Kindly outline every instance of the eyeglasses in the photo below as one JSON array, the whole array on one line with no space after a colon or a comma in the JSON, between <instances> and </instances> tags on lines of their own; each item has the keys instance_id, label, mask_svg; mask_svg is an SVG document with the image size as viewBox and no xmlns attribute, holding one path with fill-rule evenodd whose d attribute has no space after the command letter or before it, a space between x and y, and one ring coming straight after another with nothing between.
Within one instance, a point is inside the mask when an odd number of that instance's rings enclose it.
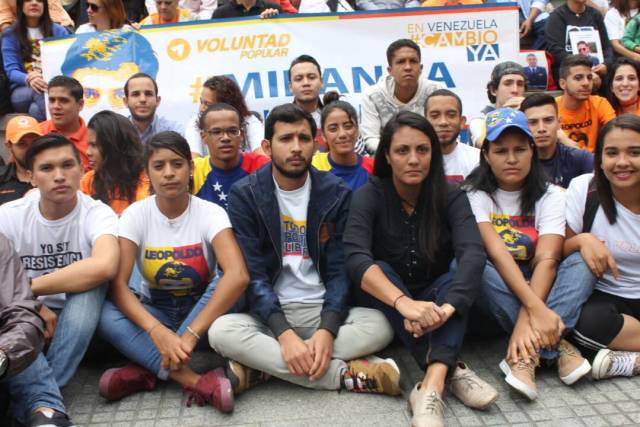
<instances>
[{"instance_id":1,"label":"eyeglasses","mask_svg":"<svg viewBox=\"0 0 640 427\"><path fill-rule=\"evenodd\" d=\"M93 12L97 12L103 7L93 3L87 3L87 8Z\"/></svg>"},{"instance_id":2,"label":"eyeglasses","mask_svg":"<svg viewBox=\"0 0 640 427\"><path fill-rule=\"evenodd\" d=\"M237 127L231 127L229 128L214 128L206 130L205 132L214 138L218 139L222 138L224 133L230 137L238 137L241 133L241 129Z\"/></svg>"}]
</instances>

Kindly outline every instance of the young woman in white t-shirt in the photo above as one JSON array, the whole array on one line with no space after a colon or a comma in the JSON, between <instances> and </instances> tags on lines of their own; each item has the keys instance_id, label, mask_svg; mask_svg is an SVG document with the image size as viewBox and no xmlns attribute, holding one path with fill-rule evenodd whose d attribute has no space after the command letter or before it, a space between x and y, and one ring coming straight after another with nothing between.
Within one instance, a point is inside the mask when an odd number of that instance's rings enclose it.
<instances>
[{"instance_id":1,"label":"young woman in white t-shirt","mask_svg":"<svg viewBox=\"0 0 640 427\"><path fill-rule=\"evenodd\" d=\"M575 325L580 308L591 292L579 289L582 277L591 275L580 256L569 258L560 265L565 227L565 195L563 189L547 183L525 115L519 111L506 108L487 113L487 128L479 165L469 176L464 184L489 260L483 274L480 297L477 302L478 308L488 312L507 333L511 334L506 357L500 364L509 385L532 400L537 398L535 379L535 369L540 359L558 359L558 373L563 383L572 384L590 371L590 365L571 344L561 338Z\"/></svg>"},{"instance_id":2,"label":"young woman in white t-shirt","mask_svg":"<svg viewBox=\"0 0 640 427\"><path fill-rule=\"evenodd\" d=\"M216 318L230 310L243 293L248 283L248 274L243 257L235 238L226 212L217 205L190 195L191 177L193 167L189 145L183 137L172 131L156 134L145 147L145 167L155 195L132 204L123 212L119 226L119 240L121 252L119 271L111 287L109 300L105 302L99 327L100 334L135 364L107 370L100 379L99 393L108 400L117 400L136 392L155 388L157 378L175 380L191 393L188 406L194 398L198 404L208 403L225 413L233 410L233 397L231 384L220 369L199 376L188 366L193 350ZM142 274L141 300L127 286L135 263ZM225 271L217 275L217 262Z\"/></svg>"},{"instance_id":3,"label":"young woman in white t-shirt","mask_svg":"<svg viewBox=\"0 0 640 427\"><path fill-rule=\"evenodd\" d=\"M580 253L598 279L593 293L584 306L573 334L575 340L588 356L595 354L592 371L593 379L599 379L620 376L631 376L640 374L640 272L640 117L633 115L623 115L609 122L601 131L596 148L594 174L584 175L573 180L567 192L567 239L564 245L565 254ZM589 225L589 215L585 215L587 200L598 200L597 209Z\"/></svg>"}]
</instances>

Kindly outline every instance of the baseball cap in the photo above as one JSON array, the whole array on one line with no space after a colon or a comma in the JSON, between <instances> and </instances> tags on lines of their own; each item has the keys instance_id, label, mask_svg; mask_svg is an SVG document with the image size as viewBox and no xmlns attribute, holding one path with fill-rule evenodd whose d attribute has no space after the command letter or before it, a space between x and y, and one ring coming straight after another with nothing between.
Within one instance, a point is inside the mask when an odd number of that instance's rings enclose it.
<instances>
[{"instance_id":1,"label":"baseball cap","mask_svg":"<svg viewBox=\"0 0 640 427\"><path fill-rule=\"evenodd\" d=\"M491 75L491 82L496 88L499 84L501 78L506 75L513 74L518 74L526 78L523 67L519 64L515 62L511 61L506 61L496 65L493 69Z\"/></svg>"},{"instance_id":2,"label":"baseball cap","mask_svg":"<svg viewBox=\"0 0 640 427\"><path fill-rule=\"evenodd\" d=\"M485 119L486 133L485 133L487 141L492 142L499 138L502 133L507 129L511 128L515 128L519 129L526 134L529 138L533 139L533 136L529 128L527 119L524 113L518 110L507 108L501 108L492 111L487 114Z\"/></svg>"},{"instance_id":3,"label":"baseball cap","mask_svg":"<svg viewBox=\"0 0 640 427\"><path fill-rule=\"evenodd\" d=\"M22 137L28 134L35 134L41 137L43 134L37 121L31 116L22 115L10 119L6 127L6 139L10 142L14 144L18 143Z\"/></svg>"}]
</instances>

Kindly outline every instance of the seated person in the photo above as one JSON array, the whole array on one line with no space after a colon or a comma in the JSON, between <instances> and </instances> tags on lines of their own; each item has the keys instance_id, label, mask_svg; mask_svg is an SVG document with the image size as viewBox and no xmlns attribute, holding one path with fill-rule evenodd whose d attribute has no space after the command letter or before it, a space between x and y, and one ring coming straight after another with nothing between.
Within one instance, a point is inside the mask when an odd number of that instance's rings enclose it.
<instances>
[{"instance_id":1,"label":"seated person","mask_svg":"<svg viewBox=\"0 0 640 427\"><path fill-rule=\"evenodd\" d=\"M115 276L119 255L117 240L117 217L109 207L77 191L83 171L80 162L80 157L72 142L62 135L52 134L40 137L33 141L27 153L26 162L37 190L20 199L0 206L0 231L13 242L27 275L31 280L32 291L43 303L41 314L46 322L45 337L49 343L42 369L50 369L49 375L61 387L65 386L73 376L84 355L96 328L109 281ZM18 413L26 413L30 399L17 399ZM17 393L28 393L26 382L12 388Z\"/></svg>"},{"instance_id":2,"label":"seated person","mask_svg":"<svg viewBox=\"0 0 640 427\"><path fill-rule=\"evenodd\" d=\"M232 307L243 293L248 281L248 274L226 212L218 206L189 194L190 176L193 171L189 147L185 139L174 131L157 133L145 147L145 166L154 192L153 196L132 204L124 211L119 224L119 242L121 253L118 272L110 290L110 296L103 308L98 333L133 363L121 368L113 368L104 372L99 383L99 394L108 400L118 400L137 392L154 389L158 378L164 380L173 379L191 393L187 406L194 399L200 405L207 403L223 412L232 412L234 403L229 379L223 377L220 369L200 375L190 368L189 363L194 349L213 321ZM143 275L142 296L140 301L127 285L135 265ZM225 275L216 275L218 262Z\"/></svg>"},{"instance_id":3,"label":"seated person","mask_svg":"<svg viewBox=\"0 0 640 427\"><path fill-rule=\"evenodd\" d=\"M229 205L229 214L249 269L250 285L247 290L250 313L225 315L214 322L209 331L209 342L218 353L230 359L225 371L237 395L270 375L306 388L399 394L399 370L394 361L376 358L360 359L384 348L392 339L393 331L382 314L376 310L358 307L349 309L347 305L351 285L344 268L342 240L350 198L350 191L344 182L332 174L318 171L310 166L314 150L315 122L310 114L293 104L285 104L272 109L265 123L264 151L271 156L273 162L232 186Z\"/></svg>"},{"instance_id":4,"label":"seated person","mask_svg":"<svg viewBox=\"0 0 640 427\"><path fill-rule=\"evenodd\" d=\"M567 239L564 246L565 256L574 253L581 255L597 279L596 288L583 307L572 337L587 357L592 358L592 376L596 380L618 376L632 376L640 374L640 314L637 303L640 298L640 253L637 249L640 241L640 117L624 115L610 121L603 129L596 148L594 174L581 176L573 180L567 192Z\"/></svg>"},{"instance_id":5,"label":"seated person","mask_svg":"<svg viewBox=\"0 0 640 427\"><path fill-rule=\"evenodd\" d=\"M5 72L9 80L11 95L11 103L15 111L19 113L26 113L41 121L46 120L46 114L44 94L47 90L47 83L44 79L42 73L41 42L44 38L67 35L68 31L62 26L51 21L47 4L39 0L17 0L17 7L21 10L15 22L2 33L2 57Z\"/></svg>"},{"instance_id":6,"label":"seated person","mask_svg":"<svg viewBox=\"0 0 640 427\"><path fill-rule=\"evenodd\" d=\"M252 173L270 161L269 157L253 152L242 152L241 147L244 136L245 127L239 111L229 104L217 103L208 107L200 117L201 139L208 148L209 155L194 159L193 186L192 193L201 198L217 204L226 210L231 187L235 182Z\"/></svg>"},{"instance_id":7,"label":"seated person","mask_svg":"<svg viewBox=\"0 0 640 427\"><path fill-rule=\"evenodd\" d=\"M125 208L135 201L145 199L149 194L149 183L144 171L143 150L137 131L132 123L125 116L106 110L94 114L88 123L87 130L88 156L91 170L83 176L80 188L82 192L110 206L117 215L121 215Z\"/></svg>"},{"instance_id":8,"label":"seated person","mask_svg":"<svg viewBox=\"0 0 640 427\"><path fill-rule=\"evenodd\" d=\"M385 125L375 159L375 177L354 195L344 236L345 255L347 271L355 284L358 303L383 311L402 344L411 351L419 366L426 371L423 381L415 385L409 398L413 426L443 426L443 398L445 379L449 375L451 391L468 406L484 410L498 398L498 392L478 377L463 363L458 360L466 329L467 315L477 292L485 260L480 237L465 193L455 185L446 183L438 138L433 128L423 116L410 112L399 112Z\"/></svg>"},{"instance_id":9,"label":"seated person","mask_svg":"<svg viewBox=\"0 0 640 427\"><path fill-rule=\"evenodd\" d=\"M277 15L283 12L280 2L269 2L262 0L229 0L225 5L221 6L214 10L211 19L226 18L233 18L251 16L258 16L261 18L269 18Z\"/></svg>"},{"instance_id":10,"label":"seated person","mask_svg":"<svg viewBox=\"0 0 640 427\"><path fill-rule=\"evenodd\" d=\"M179 7L179 0L155 0L156 12L150 14L140 22L140 25L165 24L181 22L186 22L196 20L196 16L188 9Z\"/></svg>"},{"instance_id":11,"label":"seated person","mask_svg":"<svg viewBox=\"0 0 640 427\"><path fill-rule=\"evenodd\" d=\"M324 107L321 114L321 129L324 140L329 148L328 152L317 152L312 158L312 166L319 170L330 172L344 180L353 192L366 183L373 172L373 158L357 154L356 147L359 137L358 117L355 108L347 102L339 99L340 95L333 90L325 94L323 98Z\"/></svg>"},{"instance_id":12,"label":"seated person","mask_svg":"<svg viewBox=\"0 0 640 427\"><path fill-rule=\"evenodd\" d=\"M565 134L560 129L557 104L552 96L544 93L537 93L529 96L523 101L520 108L527 118L529 128L533 136L538 156L545 173L550 182L566 189L574 177L593 172L593 155L587 151L566 145L560 142L559 136L566 138Z\"/></svg>"},{"instance_id":13,"label":"seated person","mask_svg":"<svg viewBox=\"0 0 640 427\"><path fill-rule=\"evenodd\" d=\"M110 30L127 29L133 28L128 23L124 2L121 0L87 0L86 3L89 22L81 25L75 31L76 34Z\"/></svg>"},{"instance_id":14,"label":"seated person","mask_svg":"<svg viewBox=\"0 0 640 427\"><path fill-rule=\"evenodd\" d=\"M13 24L17 18L17 7L16 0L0 0L0 31L4 30ZM73 28L74 23L71 19L59 0L47 0L49 12L52 21L64 27Z\"/></svg>"},{"instance_id":15,"label":"seated person","mask_svg":"<svg viewBox=\"0 0 640 427\"><path fill-rule=\"evenodd\" d=\"M59 389L41 351L44 345L44 323L38 313L41 303L33 298L28 278L10 240L0 233L0 280L3 285L0 289L0 340L0 391L6 391L14 401L32 402L28 404L14 404L14 416L23 424L28 422L30 427L43 426L67 427L74 425L66 414Z\"/></svg>"},{"instance_id":16,"label":"seated person","mask_svg":"<svg viewBox=\"0 0 640 427\"><path fill-rule=\"evenodd\" d=\"M504 107L487 114L487 131L478 168L473 171L464 184L489 259L482 275L481 292L476 304L480 310L492 316L510 337L506 354L500 365L508 384L531 400L535 400L538 395L535 380L535 371L540 359L557 360L559 378L569 386L591 371L590 366L575 347L562 338L575 326L581 308L592 290L592 275L579 255L570 257L561 262L565 228L565 192L558 187L548 183L539 162L535 144L524 113Z\"/></svg>"},{"instance_id":17,"label":"seated person","mask_svg":"<svg viewBox=\"0 0 640 427\"><path fill-rule=\"evenodd\" d=\"M617 115L628 114L640 115L640 65L635 61L624 58L618 58L611 66L606 81L606 96L610 104L615 110Z\"/></svg>"},{"instance_id":18,"label":"seated person","mask_svg":"<svg viewBox=\"0 0 640 427\"><path fill-rule=\"evenodd\" d=\"M358 10L373 10L392 9L403 8L420 7L421 3L420 0L356 0L356 6Z\"/></svg>"},{"instance_id":19,"label":"seated person","mask_svg":"<svg viewBox=\"0 0 640 427\"><path fill-rule=\"evenodd\" d=\"M10 157L7 165L0 166L0 205L7 202L21 198L32 188L31 179L26 163L26 153L33 140L42 135L39 124L33 117L20 115L12 118L8 121L5 131L5 148Z\"/></svg>"}]
</instances>

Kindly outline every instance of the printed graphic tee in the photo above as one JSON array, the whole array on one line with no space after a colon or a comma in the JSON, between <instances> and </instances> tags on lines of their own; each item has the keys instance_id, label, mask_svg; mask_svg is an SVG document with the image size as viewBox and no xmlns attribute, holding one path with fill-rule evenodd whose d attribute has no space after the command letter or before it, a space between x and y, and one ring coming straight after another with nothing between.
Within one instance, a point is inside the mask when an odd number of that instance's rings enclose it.
<instances>
[{"instance_id":1,"label":"printed graphic tee","mask_svg":"<svg viewBox=\"0 0 640 427\"><path fill-rule=\"evenodd\" d=\"M308 175L304 185L298 189L290 191L286 191L279 188L276 181L276 194L280 213L282 256L283 267L276 281L274 288L281 304L298 303L320 304L324 301L325 287L309 254L307 243L307 212L311 189L311 181Z\"/></svg>"},{"instance_id":2,"label":"printed graphic tee","mask_svg":"<svg viewBox=\"0 0 640 427\"><path fill-rule=\"evenodd\" d=\"M479 149L463 143L457 142L456 146L453 152L449 154L443 154L444 167L447 180L454 182L460 182L464 180L479 163L480 155L480 151Z\"/></svg>"},{"instance_id":3,"label":"printed graphic tee","mask_svg":"<svg viewBox=\"0 0 640 427\"><path fill-rule=\"evenodd\" d=\"M591 233L604 243L611 253L616 262L620 275L617 281L610 271L605 272L596 285L597 290L629 299L640 299L640 238L640 214L635 214L614 199L617 214L615 224L610 225L602 208L597 209L591 229ZM583 230L583 219L589 184L594 174L587 174L576 178L571 183L567 191L567 224L574 232L579 233Z\"/></svg>"},{"instance_id":4,"label":"printed graphic tee","mask_svg":"<svg viewBox=\"0 0 640 427\"><path fill-rule=\"evenodd\" d=\"M493 201L488 193L481 191L473 191L468 193L469 202L478 223L489 222L501 238L514 259L521 264L530 261L535 254L535 249L539 235L555 234L565 236L565 191L554 185L549 185L548 189L535 205L534 212L527 214L521 214L520 203L521 191L509 192L499 189L493 194Z\"/></svg>"},{"instance_id":5,"label":"printed graphic tee","mask_svg":"<svg viewBox=\"0 0 640 427\"><path fill-rule=\"evenodd\" d=\"M152 196L132 204L122 214L119 225L119 235L132 241L137 245L137 265L143 277L141 288L142 295L152 297L150 290L165 291L177 296L197 295L203 292L216 269L216 260L210 243L220 231L231 227L226 211L213 203L191 196L187 209L178 218L170 219L161 213L156 204L156 196Z\"/></svg>"},{"instance_id":6,"label":"printed graphic tee","mask_svg":"<svg viewBox=\"0 0 640 427\"><path fill-rule=\"evenodd\" d=\"M612 119L616 117L615 111L608 101L603 97L591 95L587 101L583 102L578 110L569 110L563 107L562 96L556 97L561 128L568 137L578 143L581 149L585 149L593 153L594 152L599 130L605 124Z\"/></svg>"},{"instance_id":7,"label":"printed graphic tee","mask_svg":"<svg viewBox=\"0 0 640 427\"><path fill-rule=\"evenodd\" d=\"M12 240L21 259L24 268L29 278L36 278L45 274L51 273L90 256L95 240L104 235L117 236L117 216L110 207L80 192L77 193L77 204L69 214L59 220L49 220L42 216L39 206L40 192L35 190L23 198L5 204L0 207L0 232ZM65 300L65 293L38 297L41 301L49 307L57 309L63 308Z\"/></svg>"}]
</instances>

